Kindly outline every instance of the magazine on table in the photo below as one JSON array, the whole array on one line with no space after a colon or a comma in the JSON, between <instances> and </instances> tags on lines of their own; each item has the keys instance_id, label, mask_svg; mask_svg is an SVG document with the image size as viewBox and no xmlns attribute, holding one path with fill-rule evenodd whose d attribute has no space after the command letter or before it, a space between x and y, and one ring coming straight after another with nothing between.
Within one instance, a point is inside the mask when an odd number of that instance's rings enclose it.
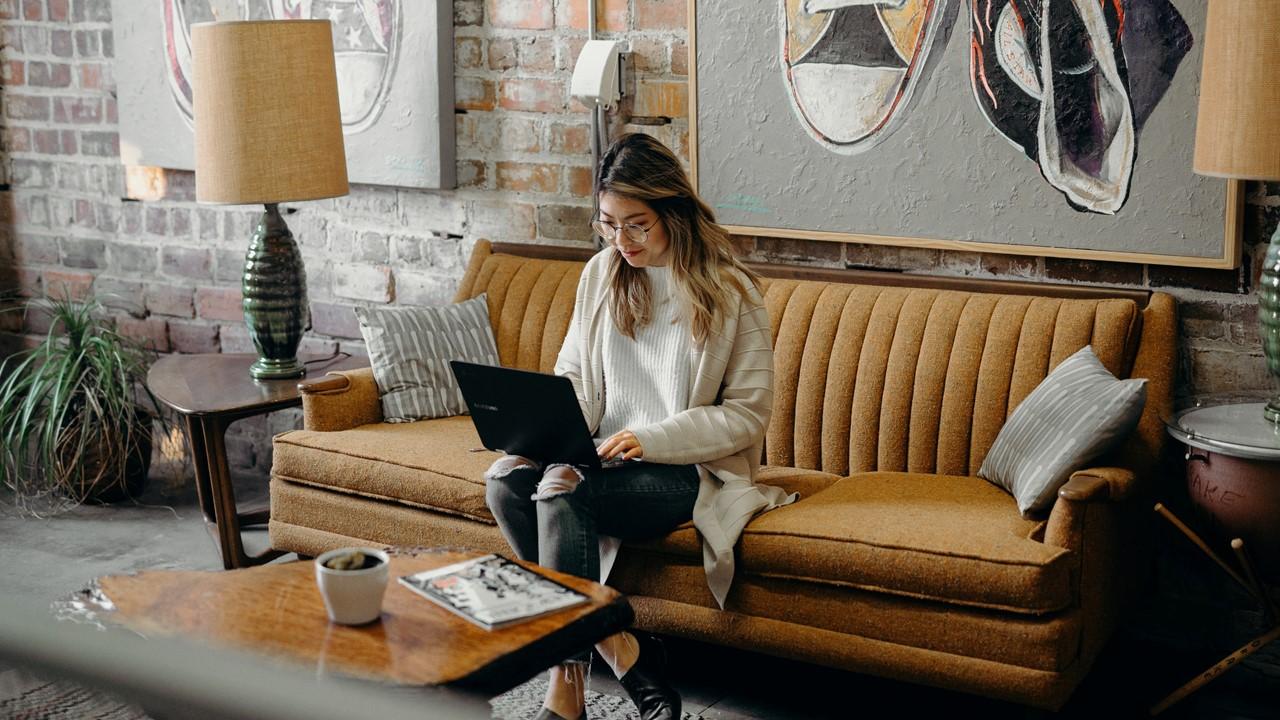
<instances>
[{"instance_id":1,"label":"magazine on table","mask_svg":"<svg viewBox=\"0 0 1280 720\"><path fill-rule=\"evenodd\" d=\"M486 629L493 629L587 602L587 596L496 554L484 556L439 568L399 577L399 582L432 601Z\"/></svg>"}]
</instances>

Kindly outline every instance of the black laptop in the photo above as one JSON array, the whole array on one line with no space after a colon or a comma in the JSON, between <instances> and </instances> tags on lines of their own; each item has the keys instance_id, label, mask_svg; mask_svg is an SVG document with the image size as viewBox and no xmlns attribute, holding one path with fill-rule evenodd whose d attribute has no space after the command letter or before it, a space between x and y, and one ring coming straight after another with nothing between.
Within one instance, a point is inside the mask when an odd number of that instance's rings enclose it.
<instances>
[{"instance_id":1,"label":"black laptop","mask_svg":"<svg viewBox=\"0 0 1280 720\"><path fill-rule=\"evenodd\" d=\"M567 377L454 360L450 365L466 402L481 441L487 449L528 458L536 461L564 463L594 469L622 464L622 460L601 461L575 395L571 381Z\"/></svg>"}]
</instances>

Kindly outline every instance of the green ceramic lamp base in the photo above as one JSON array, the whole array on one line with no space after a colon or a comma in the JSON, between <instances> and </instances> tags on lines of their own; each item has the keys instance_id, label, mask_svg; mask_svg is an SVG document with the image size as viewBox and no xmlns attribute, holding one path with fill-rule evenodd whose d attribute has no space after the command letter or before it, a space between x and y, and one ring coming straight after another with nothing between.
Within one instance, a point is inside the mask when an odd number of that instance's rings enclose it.
<instances>
[{"instance_id":1,"label":"green ceramic lamp base","mask_svg":"<svg viewBox=\"0 0 1280 720\"><path fill-rule=\"evenodd\" d=\"M272 359L260 358L252 364L249 371L251 376L256 380L271 380L297 378L305 375L305 366L295 358L285 359Z\"/></svg>"},{"instance_id":2,"label":"green ceramic lamp base","mask_svg":"<svg viewBox=\"0 0 1280 720\"><path fill-rule=\"evenodd\" d=\"M304 333L310 326L304 269L298 248L276 204L267 204L256 228L247 254L242 278L243 310L250 337L258 353L258 360L250 367L250 376L257 380L297 378L305 375L305 368L297 359L297 350Z\"/></svg>"},{"instance_id":3,"label":"green ceramic lamp base","mask_svg":"<svg viewBox=\"0 0 1280 720\"><path fill-rule=\"evenodd\" d=\"M1263 353L1274 384L1280 381L1280 228L1277 229L1268 246L1258 283L1257 292L1259 307L1259 319ZM1264 417L1271 422L1280 422L1280 395L1273 392L1270 400L1264 410Z\"/></svg>"},{"instance_id":4,"label":"green ceramic lamp base","mask_svg":"<svg viewBox=\"0 0 1280 720\"><path fill-rule=\"evenodd\" d=\"M1280 423L1280 397L1274 397L1268 401L1264 409L1264 417L1269 421L1273 423Z\"/></svg>"}]
</instances>

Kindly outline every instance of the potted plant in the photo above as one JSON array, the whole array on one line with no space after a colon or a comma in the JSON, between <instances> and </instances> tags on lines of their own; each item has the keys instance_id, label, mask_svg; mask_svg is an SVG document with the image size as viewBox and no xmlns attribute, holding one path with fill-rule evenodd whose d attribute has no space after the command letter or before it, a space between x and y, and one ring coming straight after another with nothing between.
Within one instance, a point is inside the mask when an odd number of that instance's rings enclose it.
<instances>
[{"instance_id":1,"label":"potted plant","mask_svg":"<svg viewBox=\"0 0 1280 720\"><path fill-rule=\"evenodd\" d=\"M43 341L0 361L0 480L11 490L18 509L34 512L63 509L84 502L114 502L138 495L145 485L150 463L152 421L159 416L158 405L142 381L154 353L115 330L99 298L85 300L53 299L26 303L25 312L48 312L52 324Z\"/></svg>"}]
</instances>

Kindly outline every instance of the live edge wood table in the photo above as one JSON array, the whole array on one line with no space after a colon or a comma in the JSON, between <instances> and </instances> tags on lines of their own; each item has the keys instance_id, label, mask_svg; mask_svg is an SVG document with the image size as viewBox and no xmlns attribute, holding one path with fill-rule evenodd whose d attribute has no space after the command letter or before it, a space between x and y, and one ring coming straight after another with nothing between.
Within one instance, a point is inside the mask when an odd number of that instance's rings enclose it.
<instances>
[{"instance_id":1,"label":"live edge wood table","mask_svg":"<svg viewBox=\"0 0 1280 720\"><path fill-rule=\"evenodd\" d=\"M243 418L301 405L297 384L300 379L256 381L249 374L249 367L257 357L250 354L194 354L162 356L151 368L147 377L147 386L156 397L183 416L195 467L197 495L206 523L216 538L225 569L239 568L264 563L283 554L272 549L254 557L246 554L241 535L241 528L267 523L270 511L265 507L238 509L228 466L224 433L232 423ZM321 358L301 357L311 375L368 366L368 359L359 357Z\"/></svg>"},{"instance_id":2,"label":"live edge wood table","mask_svg":"<svg viewBox=\"0 0 1280 720\"><path fill-rule=\"evenodd\" d=\"M332 673L399 685L453 686L494 696L524 682L539 672L631 625L634 614L626 598L607 586L524 563L528 567L586 594L591 602L489 632L440 607L400 584L395 578L481 555L473 551L416 548L391 550L390 576L380 620L362 627L330 624L314 579L314 561L280 563L226 572L156 570L97 579L103 618L146 635L175 635L241 650L247 650Z\"/></svg>"}]
</instances>

